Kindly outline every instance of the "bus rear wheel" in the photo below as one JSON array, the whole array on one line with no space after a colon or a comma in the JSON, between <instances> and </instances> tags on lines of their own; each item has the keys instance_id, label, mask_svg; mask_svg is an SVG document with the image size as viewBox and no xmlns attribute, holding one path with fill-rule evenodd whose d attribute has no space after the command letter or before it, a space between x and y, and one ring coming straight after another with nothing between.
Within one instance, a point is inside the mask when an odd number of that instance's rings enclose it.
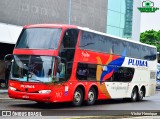
<instances>
[{"instance_id":1,"label":"bus rear wheel","mask_svg":"<svg viewBox=\"0 0 160 119\"><path fill-rule=\"evenodd\" d=\"M138 101L142 101L144 96L144 90L141 88L138 95Z\"/></svg>"},{"instance_id":2,"label":"bus rear wheel","mask_svg":"<svg viewBox=\"0 0 160 119\"><path fill-rule=\"evenodd\" d=\"M88 93L88 97L87 102L86 100L87 105L93 105L95 103L96 99L96 94L97 96L95 89L94 88L90 88L89 92Z\"/></svg>"},{"instance_id":3,"label":"bus rear wheel","mask_svg":"<svg viewBox=\"0 0 160 119\"><path fill-rule=\"evenodd\" d=\"M136 102L138 97L138 92L137 88L134 88L132 91L131 98L131 102Z\"/></svg>"},{"instance_id":4,"label":"bus rear wheel","mask_svg":"<svg viewBox=\"0 0 160 119\"><path fill-rule=\"evenodd\" d=\"M80 106L82 104L83 100L83 92L81 88L77 88L74 93L73 100L72 104L75 106Z\"/></svg>"}]
</instances>

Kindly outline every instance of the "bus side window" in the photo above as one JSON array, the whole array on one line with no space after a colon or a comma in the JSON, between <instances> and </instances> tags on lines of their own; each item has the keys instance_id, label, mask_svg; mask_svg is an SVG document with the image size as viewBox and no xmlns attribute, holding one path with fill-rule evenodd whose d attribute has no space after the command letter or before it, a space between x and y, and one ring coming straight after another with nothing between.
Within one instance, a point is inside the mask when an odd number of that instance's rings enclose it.
<instances>
[{"instance_id":1,"label":"bus side window","mask_svg":"<svg viewBox=\"0 0 160 119\"><path fill-rule=\"evenodd\" d=\"M87 80L87 79L89 72L88 67L87 69L87 64L78 64L77 74L77 78L80 80Z\"/></svg>"},{"instance_id":2,"label":"bus side window","mask_svg":"<svg viewBox=\"0 0 160 119\"><path fill-rule=\"evenodd\" d=\"M68 80L70 77L72 73L73 58L74 58L75 53L75 49L77 42L79 30L75 29L67 29L65 33L64 32L64 36L61 43L60 48L59 56L63 59L65 60L65 68L63 69L66 69L65 72L66 73L65 76L66 79L64 80Z\"/></svg>"},{"instance_id":3,"label":"bus side window","mask_svg":"<svg viewBox=\"0 0 160 119\"><path fill-rule=\"evenodd\" d=\"M57 61L57 62L55 66L56 67L56 71L55 74L58 80L63 81L67 80L66 75L66 61L64 59L60 59L58 60Z\"/></svg>"}]
</instances>

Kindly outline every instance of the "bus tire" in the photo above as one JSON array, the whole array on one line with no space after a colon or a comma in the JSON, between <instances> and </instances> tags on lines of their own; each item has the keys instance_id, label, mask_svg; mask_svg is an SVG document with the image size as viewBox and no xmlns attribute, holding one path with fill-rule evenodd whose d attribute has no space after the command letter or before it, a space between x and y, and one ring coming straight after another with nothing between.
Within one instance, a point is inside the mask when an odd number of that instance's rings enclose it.
<instances>
[{"instance_id":1,"label":"bus tire","mask_svg":"<svg viewBox=\"0 0 160 119\"><path fill-rule=\"evenodd\" d=\"M80 106L82 104L83 100L83 92L81 88L77 88L74 93L73 98L73 103L72 101L73 106Z\"/></svg>"},{"instance_id":2,"label":"bus tire","mask_svg":"<svg viewBox=\"0 0 160 119\"><path fill-rule=\"evenodd\" d=\"M97 94L95 88L92 87L92 89L91 87L88 93L88 97L86 102L87 104L88 105L93 105L95 103Z\"/></svg>"},{"instance_id":3,"label":"bus tire","mask_svg":"<svg viewBox=\"0 0 160 119\"><path fill-rule=\"evenodd\" d=\"M136 102L138 97L138 92L137 88L133 88L131 96L131 102Z\"/></svg>"},{"instance_id":4,"label":"bus tire","mask_svg":"<svg viewBox=\"0 0 160 119\"><path fill-rule=\"evenodd\" d=\"M138 94L138 101L142 101L144 96L144 90L141 88Z\"/></svg>"}]
</instances>

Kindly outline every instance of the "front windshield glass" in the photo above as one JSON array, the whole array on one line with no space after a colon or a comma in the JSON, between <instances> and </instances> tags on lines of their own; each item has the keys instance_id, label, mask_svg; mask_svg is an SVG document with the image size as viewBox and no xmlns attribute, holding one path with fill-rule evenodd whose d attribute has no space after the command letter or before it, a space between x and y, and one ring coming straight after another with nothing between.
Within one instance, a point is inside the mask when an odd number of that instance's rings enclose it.
<instances>
[{"instance_id":1,"label":"front windshield glass","mask_svg":"<svg viewBox=\"0 0 160 119\"><path fill-rule=\"evenodd\" d=\"M28 29L24 29L21 34L19 38L17 43L16 48L20 48L35 49L56 49L58 48L58 44L60 37L61 33L61 29L45 28L30 28Z\"/></svg>"},{"instance_id":2,"label":"front windshield glass","mask_svg":"<svg viewBox=\"0 0 160 119\"><path fill-rule=\"evenodd\" d=\"M50 56L30 56L20 55L18 56L14 56L14 59L12 60L11 77L11 79L15 79L20 81L31 82L51 82L52 77L51 79L53 73L52 73L54 65L54 60L56 59Z\"/></svg>"}]
</instances>

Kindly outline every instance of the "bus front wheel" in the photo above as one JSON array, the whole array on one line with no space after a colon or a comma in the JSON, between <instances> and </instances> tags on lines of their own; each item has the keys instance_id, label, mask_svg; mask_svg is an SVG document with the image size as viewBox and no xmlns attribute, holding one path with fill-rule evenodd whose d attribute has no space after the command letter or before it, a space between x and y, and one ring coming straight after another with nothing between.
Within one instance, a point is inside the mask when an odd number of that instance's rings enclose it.
<instances>
[{"instance_id":1,"label":"bus front wheel","mask_svg":"<svg viewBox=\"0 0 160 119\"><path fill-rule=\"evenodd\" d=\"M91 88L88 93L88 98L86 103L88 104L86 105L93 105L95 103L96 99L96 94L97 96L95 89L93 88Z\"/></svg>"},{"instance_id":2,"label":"bus front wheel","mask_svg":"<svg viewBox=\"0 0 160 119\"><path fill-rule=\"evenodd\" d=\"M75 106L80 106L82 104L83 100L83 92L81 88L77 88L74 93L73 100L72 104Z\"/></svg>"}]
</instances>

